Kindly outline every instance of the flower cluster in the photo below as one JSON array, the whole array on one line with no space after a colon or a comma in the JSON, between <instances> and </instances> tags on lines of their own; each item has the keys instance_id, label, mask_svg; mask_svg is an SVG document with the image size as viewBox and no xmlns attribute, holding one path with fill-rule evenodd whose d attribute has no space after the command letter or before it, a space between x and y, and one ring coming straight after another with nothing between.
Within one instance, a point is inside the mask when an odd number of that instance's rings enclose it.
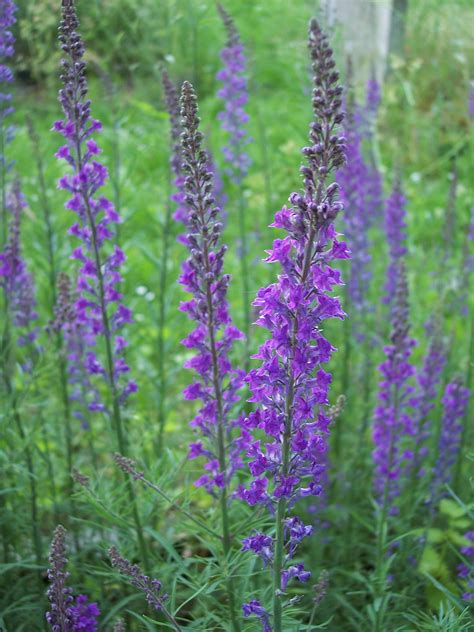
<instances>
[{"instance_id":1,"label":"flower cluster","mask_svg":"<svg viewBox=\"0 0 474 632\"><path fill-rule=\"evenodd\" d=\"M4 291L6 297L8 308L13 324L23 330L18 342L24 344L35 339L36 331L31 328L32 323L38 318L33 280L27 268L21 252L20 233L21 218L26 204L20 188L19 180L15 180L7 198L7 209L11 215L8 240L3 251L0 255L0 286Z\"/></svg>"},{"instance_id":2,"label":"flower cluster","mask_svg":"<svg viewBox=\"0 0 474 632\"><path fill-rule=\"evenodd\" d=\"M220 209L214 205L212 175L207 168L208 156L202 148L202 134L198 131L197 99L191 84L184 82L182 90L181 105L183 131L182 138L183 166L188 214L186 239L190 255L183 265L180 282L186 290L192 294L192 299L182 303L180 309L197 323L196 327L181 343L188 349L194 349L196 354L185 363L185 367L193 369L200 378L185 389L184 397L189 400L201 400L203 405L191 423L192 427L197 429L205 440L190 444L190 458L207 457L206 472L196 483L211 492L226 485L231 475L241 465L240 454L245 437L245 432L232 442L232 429L238 425L236 421L231 422L230 417L233 406L238 400L237 391L242 385L243 372L232 368L229 357L234 341L243 337L241 333L231 322L226 295L230 277L223 273L223 264L226 247L219 244L222 226L219 220ZM223 445L230 445L227 466Z\"/></svg>"},{"instance_id":3,"label":"flower cluster","mask_svg":"<svg viewBox=\"0 0 474 632\"><path fill-rule=\"evenodd\" d=\"M62 525L58 525L55 531L50 550L48 576L49 583L48 596L51 605L50 610L46 614L46 619L50 626L52 632L96 632L98 628L97 618L101 613L96 603L89 603L88 596L80 595L74 600L71 589L66 585L69 574L66 569L67 563L65 541L66 531Z\"/></svg>"},{"instance_id":4,"label":"flower cluster","mask_svg":"<svg viewBox=\"0 0 474 632\"><path fill-rule=\"evenodd\" d=\"M248 101L248 93L246 71L246 58L243 45L232 18L219 3L218 9L227 32L228 39L225 47L221 52L221 58L224 66L217 74L216 78L222 83L222 87L218 92L218 96L223 100L225 109L218 115L222 129L228 133L228 144L223 149L223 153L228 165L227 172L232 181L238 184L247 174L250 164L250 158L244 149L251 141L245 126L250 118L244 109Z\"/></svg>"},{"instance_id":5,"label":"flower cluster","mask_svg":"<svg viewBox=\"0 0 474 632\"><path fill-rule=\"evenodd\" d=\"M465 561L458 565L458 577L461 581L466 583L466 589L463 594L462 597L464 601L469 602L474 601L474 531L469 531L464 534L464 536L466 543L460 550L461 554L465 557Z\"/></svg>"},{"instance_id":6,"label":"flower cluster","mask_svg":"<svg viewBox=\"0 0 474 632\"><path fill-rule=\"evenodd\" d=\"M331 267L333 260L349 258L349 253L345 243L339 241L333 224L343 205L337 200L338 184L327 182L330 172L341 167L345 159L345 141L337 130L344 117L341 111L342 93L330 47L316 20L311 20L309 32L309 46L314 74L313 108L316 120L310 126L310 145L301 150L308 164L301 167L304 183L304 194L292 193L289 206L276 213L273 226L287 231L287 237L275 239L266 262L279 264L281 268L277 281L259 291L253 305L260 310L256 324L268 330L270 335L254 357L261 361L261 367L251 370L246 379L252 394L250 400L259 406L245 421L245 426L256 434L248 450L249 466L253 478L248 488L240 487L237 494L250 505L263 504L273 513L277 510L277 534L273 542L259 534L244 543L244 547L268 558L273 550L274 574L278 593L285 589L287 583L292 577L305 582L309 575L300 564L287 566L302 539L312 533L312 528L305 525L296 517L287 517L287 511L299 498L320 495L327 448L330 418L327 413L328 392L332 377L321 366L328 362L334 349L322 333L322 321L334 317L343 319L345 315L337 298L330 295L331 291L342 283L340 273ZM266 436L265 442L260 439L262 430ZM287 552L282 561L282 547Z\"/></svg>"},{"instance_id":7,"label":"flower cluster","mask_svg":"<svg viewBox=\"0 0 474 632\"><path fill-rule=\"evenodd\" d=\"M410 458L410 454L402 450L404 440L413 435L413 418L412 409L414 402L414 388L410 382L416 371L409 361L415 342L409 335L408 289L405 269L403 263L399 263L396 273L397 285L392 323L391 344L384 348L386 358L379 368L382 378L379 384L378 403L374 411L373 438L375 446L373 457L375 465L374 490L379 503L384 507L391 505L393 514L398 510L392 503L399 493L399 480L403 462Z\"/></svg>"},{"instance_id":8,"label":"flower cluster","mask_svg":"<svg viewBox=\"0 0 474 632\"><path fill-rule=\"evenodd\" d=\"M77 31L78 23L73 0L64 0L62 6L62 19L60 25L60 42L64 55L61 78L64 85L58 96L66 118L54 123L54 129L64 137L66 142L55 155L69 164L74 174L61 177L58 187L69 192L71 196L65 207L78 217L68 232L83 243L74 249L72 256L79 264L75 306L76 318L88 347L85 366L90 375L101 376L111 387L115 399L122 403L137 387L135 382L126 378L129 368L124 358L124 350L128 343L120 333L123 326L132 322L132 311L123 304L119 286L122 280L120 270L125 260L125 254L116 244L105 254L106 244L114 241L113 227L121 221L112 203L98 192L106 183L108 175L107 170L96 158L100 150L92 135L101 129L101 123L91 117L91 104L87 97L87 83L85 74L84 45ZM96 353L99 336L103 336L110 349L105 367Z\"/></svg>"},{"instance_id":9,"label":"flower cluster","mask_svg":"<svg viewBox=\"0 0 474 632\"><path fill-rule=\"evenodd\" d=\"M385 228L389 252L390 261L387 271L387 276L385 286L385 295L382 300L388 304L392 303L395 295L397 284L397 274L399 267L399 263L408 250L405 245L406 239L406 200L401 187L400 179L396 177L391 194L386 201L385 212Z\"/></svg>"},{"instance_id":10,"label":"flower cluster","mask_svg":"<svg viewBox=\"0 0 474 632\"><path fill-rule=\"evenodd\" d=\"M438 453L436 463L433 469L433 477L431 483L431 502L435 505L447 492L444 487L451 482L453 467L457 461L463 427L463 419L466 413L469 397L469 390L461 384L460 379L456 379L447 384L442 398L443 412L441 423L441 429L438 446Z\"/></svg>"},{"instance_id":11,"label":"flower cluster","mask_svg":"<svg viewBox=\"0 0 474 632\"><path fill-rule=\"evenodd\" d=\"M15 40L11 28L15 24L16 20L15 14L17 10L15 3L11 0L0 0L0 129L3 136L3 145L11 140L13 131L11 127L7 127L4 120L13 112L12 101L12 95L3 84L10 84L13 80L13 73L5 61L14 55L14 44ZM2 168L5 168L5 157L0 154L0 160L2 163Z\"/></svg>"}]
</instances>

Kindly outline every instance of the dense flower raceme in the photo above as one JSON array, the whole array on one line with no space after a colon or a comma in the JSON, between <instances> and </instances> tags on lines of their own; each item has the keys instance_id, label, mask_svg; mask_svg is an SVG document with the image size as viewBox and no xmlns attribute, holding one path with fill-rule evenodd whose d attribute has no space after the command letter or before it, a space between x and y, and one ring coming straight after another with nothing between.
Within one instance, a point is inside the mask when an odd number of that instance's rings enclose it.
<instances>
[{"instance_id":1,"label":"dense flower raceme","mask_svg":"<svg viewBox=\"0 0 474 632\"><path fill-rule=\"evenodd\" d=\"M88 367L90 347L94 345L94 341L78 320L73 294L71 281L65 273L60 273L58 279L58 286L57 303L54 310L55 317L49 328L51 331L62 332L66 357L68 380L70 386L69 397L73 403L72 410L74 417L78 419L85 430L89 427L88 411L101 411L105 409L98 390L91 379L91 374Z\"/></svg>"},{"instance_id":2,"label":"dense flower raceme","mask_svg":"<svg viewBox=\"0 0 474 632\"><path fill-rule=\"evenodd\" d=\"M253 479L248 488L239 487L238 495L251 505L263 504L273 513L278 508L277 528L281 540L258 532L244 541L244 550L251 550L261 556L265 563L274 560L283 535L286 553L282 568L273 568L282 591L292 577L304 582L309 575L301 565L290 563L299 543L312 532L312 527L304 525L299 518L287 516L287 511L299 498L320 495L330 421L326 411L331 375L321 367L329 361L334 348L322 334L321 327L324 319L345 317L338 299L329 295L335 286L341 285L340 273L331 267L331 261L350 257L346 244L338 241L333 222L343 206L337 200L338 184L327 184L329 172L343 165L345 151L344 138L339 135L338 126L342 121L341 94L331 50L317 22L313 20L310 25L309 44L315 78L313 105L316 121L310 125L310 145L301 151L309 163L300 169L304 179L304 194L292 193L289 206L276 213L272 226L285 230L288 236L275 240L266 262L280 264L281 271L276 282L258 291L254 304L259 311L257 325L269 330L270 338L262 344L255 358L262 362L259 368L251 370L247 378L252 395L250 400L259 406L245 421L246 427L256 433L248 451L249 465ZM258 438L262 429L267 436L265 442Z\"/></svg>"},{"instance_id":3,"label":"dense flower raceme","mask_svg":"<svg viewBox=\"0 0 474 632\"><path fill-rule=\"evenodd\" d=\"M12 96L7 87L13 80L13 73L6 63L7 59L13 56L15 39L12 33L11 29L16 21L15 14L17 10L15 3L10 0L0 0L0 128L4 143L12 139L12 128L6 126L5 119L13 112L12 101ZM1 162L5 159L4 155L0 157Z\"/></svg>"},{"instance_id":4,"label":"dense flower raceme","mask_svg":"<svg viewBox=\"0 0 474 632\"><path fill-rule=\"evenodd\" d=\"M96 603L89 603L87 595L79 595L75 600L72 595L72 591L67 585L69 574L66 569L67 563L65 541L66 531L60 524L55 531L50 550L48 576L49 583L48 596L50 603L50 609L46 614L46 619L50 626L52 632L96 632L98 628L97 618L101 613Z\"/></svg>"},{"instance_id":5,"label":"dense flower raceme","mask_svg":"<svg viewBox=\"0 0 474 632\"><path fill-rule=\"evenodd\" d=\"M250 157L244 149L251 141L246 128L249 118L245 110L248 99L248 93L246 71L247 62L243 45L232 18L219 3L218 9L226 29L228 38L226 45L221 52L221 59L224 67L217 73L216 78L222 83L222 87L218 92L218 96L223 100L224 110L218 114L222 129L228 133L228 143L223 149L223 153L228 166L226 171L232 181L238 184L247 174L250 164Z\"/></svg>"},{"instance_id":6,"label":"dense flower raceme","mask_svg":"<svg viewBox=\"0 0 474 632\"><path fill-rule=\"evenodd\" d=\"M374 482L374 489L377 500L384 507L390 507L390 513L396 513L397 509L393 503L399 493L399 481L404 462L412 456L409 451L403 451L404 443L409 442L414 433L413 406L416 401L411 380L415 373L415 369L409 361L415 342L409 335L408 289L405 269L403 263L399 263L397 271L397 287L392 322L391 344L384 348L386 358L379 368L382 379L379 384L378 403L374 411L373 434L374 447L373 456L375 465Z\"/></svg>"},{"instance_id":7,"label":"dense flower raceme","mask_svg":"<svg viewBox=\"0 0 474 632\"><path fill-rule=\"evenodd\" d=\"M7 197L7 210L10 214L9 231L8 239L4 249L0 254L0 286L4 291L10 315L13 325L19 328L21 332L18 342L24 344L35 339L36 331L32 326L37 317L34 286L32 277L28 271L21 252L20 234L21 220L26 203L21 191L19 181L15 180Z\"/></svg>"},{"instance_id":8,"label":"dense flower raceme","mask_svg":"<svg viewBox=\"0 0 474 632\"><path fill-rule=\"evenodd\" d=\"M466 588L462 595L463 601L470 602L474 601L474 531L469 531L464 534L466 544L462 546L460 551L466 561L458 565L458 577L465 586Z\"/></svg>"},{"instance_id":9,"label":"dense flower raceme","mask_svg":"<svg viewBox=\"0 0 474 632\"><path fill-rule=\"evenodd\" d=\"M385 229L389 252L389 264L387 269L387 273L385 287L385 295L382 300L386 303L393 303L397 285L397 273L400 261L407 251L405 244L406 240L406 199L403 193L399 177L396 177L391 194L386 201L385 210Z\"/></svg>"},{"instance_id":10,"label":"dense flower raceme","mask_svg":"<svg viewBox=\"0 0 474 632\"><path fill-rule=\"evenodd\" d=\"M431 420L430 415L434 407L439 385L447 358L446 346L441 334L439 326L430 322L425 326L429 337L429 343L421 370L417 372L418 391L415 397L414 426L414 436L415 446L413 460L409 466L417 476L423 476L425 472L422 465L428 453L428 447L427 443L431 435Z\"/></svg>"},{"instance_id":11,"label":"dense flower raceme","mask_svg":"<svg viewBox=\"0 0 474 632\"><path fill-rule=\"evenodd\" d=\"M212 175L207 169L208 156L202 149L202 134L198 131L197 100L192 86L186 81L183 85L181 101L183 130L182 140L183 164L188 212L186 239L190 255L183 265L180 282L186 290L192 294L192 299L182 303L180 309L196 322L196 327L182 342L186 348L195 350L195 355L184 364L197 372L199 379L185 389L184 397L189 400L201 400L202 405L191 424L199 433L203 439L190 445L190 458L204 456L207 461L205 468L208 473L199 478L197 485L203 486L210 492L223 487L240 463L240 452L246 437L245 431L232 442L232 429L238 426L237 420L231 421L232 408L238 400L237 391L242 385L243 372L232 368L229 357L234 341L242 338L242 334L231 322L226 295L230 277L223 273L223 264L226 247L219 244L222 226L219 220L220 209L215 206L212 191ZM223 470L221 442L229 445L227 469Z\"/></svg>"},{"instance_id":12,"label":"dense flower raceme","mask_svg":"<svg viewBox=\"0 0 474 632\"><path fill-rule=\"evenodd\" d=\"M64 85L58 96L66 118L54 123L54 130L62 134L66 141L56 154L58 158L67 161L74 174L61 177L58 187L69 192L71 196L65 207L77 215L77 220L68 231L83 243L74 249L71 257L79 263L75 305L76 319L89 349L86 354L86 368L91 375L103 377L109 384L117 400L122 403L137 387L135 382L125 377L130 371L123 355L127 342L120 332L124 325L132 322L132 311L123 304L119 288L122 277L120 271L126 256L116 244L112 245L114 237L113 226L121 221L111 202L99 193L108 178L107 170L95 157L101 152L92 135L101 129L101 123L91 117L90 102L87 98L87 83L85 73L84 46L77 31L78 23L73 0L63 0L60 30L60 40L64 58L62 62L63 73L61 77ZM114 343L104 367L96 352L96 347L101 336ZM97 409L95 402L90 410Z\"/></svg>"},{"instance_id":13,"label":"dense flower raceme","mask_svg":"<svg viewBox=\"0 0 474 632\"><path fill-rule=\"evenodd\" d=\"M441 423L441 430L439 439L437 459L433 471L430 499L434 508L441 497L449 493L444 487L452 482L453 468L459 456L459 450L464 420L469 400L469 391L458 378L447 384L442 398L443 412Z\"/></svg>"}]
</instances>

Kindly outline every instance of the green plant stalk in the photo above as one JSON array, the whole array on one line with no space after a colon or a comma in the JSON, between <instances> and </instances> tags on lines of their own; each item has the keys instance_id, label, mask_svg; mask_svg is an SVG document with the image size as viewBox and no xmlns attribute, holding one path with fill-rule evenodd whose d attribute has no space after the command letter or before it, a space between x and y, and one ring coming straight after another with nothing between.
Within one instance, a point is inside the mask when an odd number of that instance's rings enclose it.
<instances>
[{"instance_id":1,"label":"green plant stalk","mask_svg":"<svg viewBox=\"0 0 474 632\"><path fill-rule=\"evenodd\" d=\"M11 403L12 414L21 440L24 445L23 448L29 481L30 491L30 501L32 537L37 565L41 565L42 552L41 539L39 528L39 515L38 511L36 479L34 464L32 456L27 440L21 416L17 406L16 398L10 374L9 367L12 361L10 347L11 342L10 327L10 320L8 316L8 300L5 294L5 299L4 303L6 316L1 350L0 355L2 362L3 381L8 398Z\"/></svg>"},{"instance_id":2,"label":"green plant stalk","mask_svg":"<svg viewBox=\"0 0 474 632\"><path fill-rule=\"evenodd\" d=\"M470 329L470 336L469 351L466 375L466 386L470 392L464 423L462 424L462 428L459 447L459 456L457 461L453 487L457 492L461 489L463 464L462 457L468 436L468 428L469 424L467 423L470 418L470 412L472 408L472 403L473 397L472 386L474 370L474 311L471 316Z\"/></svg>"},{"instance_id":3,"label":"green plant stalk","mask_svg":"<svg viewBox=\"0 0 474 632\"><path fill-rule=\"evenodd\" d=\"M208 330L212 362L213 385L217 404L218 455L219 467L224 476L224 485L221 491L220 498L222 529L223 533L222 538L227 578L226 582L229 605L229 613L233 632L240 632L240 627L236 615L235 592L234 580L231 574L227 572L227 567L231 550L231 541L227 502L228 494L226 476L227 471L224 426L223 402L219 378L219 370L218 355L214 327L214 310L212 300L211 282L207 280L206 287L206 298L208 314ZM204 239L204 259L206 268L210 273L209 255L207 243Z\"/></svg>"},{"instance_id":4,"label":"green plant stalk","mask_svg":"<svg viewBox=\"0 0 474 632\"><path fill-rule=\"evenodd\" d=\"M246 227L246 212L247 208L243 196L242 186L239 191L238 200L239 236L241 247L240 265L241 269L240 273L242 285L242 316L244 339L244 368L247 374L250 367L250 301L249 303L250 295L249 270L248 261L248 243Z\"/></svg>"}]
</instances>

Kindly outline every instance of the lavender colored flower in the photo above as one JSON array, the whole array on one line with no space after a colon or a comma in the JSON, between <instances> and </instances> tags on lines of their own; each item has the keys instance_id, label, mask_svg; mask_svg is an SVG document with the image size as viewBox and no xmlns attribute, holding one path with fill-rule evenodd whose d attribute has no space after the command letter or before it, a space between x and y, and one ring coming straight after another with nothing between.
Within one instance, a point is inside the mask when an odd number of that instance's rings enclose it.
<instances>
[{"instance_id":1,"label":"lavender colored flower","mask_svg":"<svg viewBox=\"0 0 474 632\"><path fill-rule=\"evenodd\" d=\"M114 627L113 632L126 632L125 621L124 623L123 619L118 619L114 625Z\"/></svg>"},{"instance_id":2,"label":"lavender colored flower","mask_svg":"<svg viewBox=\"0 0 474 632\"><path fill-rule=\"evenodd\" d=\"M465 559L457 568L459 580L465 585L465 589L462 595L462 599L467 602L471 602L474 601L474 531L469 531L464 534L464 537L467 543L459 549Z\"/></svg>"},{"instance_id":3,"label":"lavender colored flower","mask_svg":"<svg viewBox=\"0 0 474 632\"><path fill-rule=\"evenodd\" d=\"M89 603L89 598L85 595L79 595L75 600L74 604L70 607L74 632L96 632L98 628L98 624L97 617L100 615L100 611L96 603Z\"/></svg>"},{"instance_id":4,"label":"lavender colored flower","mask_svg":"<svg viewBox=\"0 0 474 632\"><path fill-rule=\"evenodd\" d=\"M8 84L12 83L13 79L13 75L12 71L6 63L8 59L14 55L14 45L15 39L11 30L16 21L15 14L17 10L16 4L10 0L0 0L0 132L3 138L3 146L12 139L13 132L13 128L7 125L5 119L14 111L12 105L12 96L8 89ZM6 168L5 156L0 155L0 165L2 169Z\"/></svg>"},{"instance_id":5,"label":"lavender colored flower","mask_svg":"<svg viewBox=\"0 0 474 632\"><path fill-rule=\"evenodd\" d=\"M438 326L428 323L427 330L430 335L429 344L421 370L417 372L418 391L415 398L414 429L415 445L413 461L410 466L417 476L422 476L426 473L422 468L422 464L428 453L427 442L430 436L430 414L435 404L435 400L442 374L447 358L446 347Z\"/></svg>"},{"instance_id":6,"label":"lavender colored flower","mask_svg":"<svg viewBox=\"0 0 474 632\"><path fill-rule=\"evenodd\" d=\"M337 179L340 185L340 196L346 210L344 217L344 233L352 252L352 263L347 284L348 294L351 304L358 314L366 314L368 307L368 288L372 275L370 267L371 257L369 251L369 243L368 232L370 225L370 216L368 212L366 201L368 185L368 170L362 154L362 139L355 119L351 116L345 128L347 143L347 161L337 174ZM357 333L361 336L360 325L356 319L355 326L359 326Z\"/></svg>"},{"instance_id":7,"label":"lavender colored flower","mask_svg":"<svg viewBox=\"0 0 474 632\"><path fill-rule=\"evenodd\" d=\"M91 373L88 369L88 364L90 349L95 344L95 340L77 319L77 315L71 281L66 273L61 273L58 277L58 294L57 303L54 310L55 316L49 328L55 331L63 334L66 361L68 382L70 386L69 398L72 403L73 416L79 420L83 429L88 429L90 413L97 412L104 412L105 408L98 390L93 381Z\"/></svg>"},{"instance_id":8,"label":"lavender colored flower","mask_svg":"<svg viewBox=\"0 0 474 632\"><path fill-rule=\"evenodd\" d=\"M77 285L77 298L75 304L76 318L88 347L85 364L88 374L102 378L109 385L112 394L114 417L117 418L120 405L137 389L136 383L128 378L129 368L124 358L126 342L119 332L126 325L132 322L132 311L123 304L119 286L122 280L121 269L126 258L122 250L113 242L115 234L113 227L120 222L120 217L109 200L100 194L100 189L105 185L108 175L107 170L96 158L101 151L92 136L101 129L101 123L91 117L91 102L87 98L87 82L85 72L84 45L77 31L78 21L73 0L63 0L60 33L61 48L64 54L61 79L64 85L58 96L66 118L54 123L54 129L64 137L66 142L55 155L69 164L73 173L60 178L58 187L69 192L71 196L65 207L77 216L77 220L68 232L80 240L81 245L75 248L71 256L79 265ZM103 336L107 350L105 366L96 353L97 342Z\"/></svg>"},{"instance_id":9,"label":"lavender colored flower","mask_svg":"<svg viewBox=\"0 0 474 632\"><path fill-rule=\"evenodd\" d=\"M67 585L69 574L66 569L67 564L65 540L66 531L62 525L58 525L55 531L51 545L49 560L48 578L50 585L48 591L48 596L51 605L50 610L46 614L46 619L50 626L52 632L96 632L98 628L97 618L101 613L96 603L90 603L87 595L80 595L74 599L72 595L72 591Z\"/></svg>"},{"instance_id":10,"label":"lavender colored flower","mask_svg":"<svg viewBox=\"0 0 474 632\"><path fill-rule=\"evenodd\" d=\"M392 303L396 291L397 283L397 272L399 268L399 263L402 257L407 253L407 249L405 245L406 239L406 199L403 193L398 175L394 182L392 192L386 201L385 212L385 228L389 252L389 262L385 287L385 295L382 300L387 304Z\"/></svg>"},{"instance_id":11,"label":"lavender colored flower","mask_svg":"<svg viewBox=\"0 0 474 632\"><path fill-rule=\"evenodd\" d=\"M276 282L259 290L254 304L259 310L257 324L270 331L270 338L264 342L254 357L261 361L261 367L251 370L247 378L252 395L250 401L257 403L258 409L245 420L245 426L255 432L255 441L248 447L249 465L253 477L249 487L239 487L239 496L251 505L264 504L276 517L276 536L274 542L274 630L281 630L281 594L283 587L285 567L302 538L310 534L312 529L291 521L288 511L299 498L320 495L330 420L326 412L328 391L333 376L321 367L329 361L334 348L322 333L322 321L334 317L343 319L345 315L338 300L328 294L341 283L340 273L329 265L335 260L350 257L345 243L338 241L333 222L343 206L337 200L338 184L327 182L330 172L342 166L345 158L344 138L339 135L337 128L342 121L341 102L342 91L329 45L316 20L311 20L309 32L309 46L315 78L313 105L316 120L310 127L310 145L301 151L309 163L300 169L304 179L304 194L294 193L290 196L291 208L285 207L276 214L273 226L286 230L287 237L275 239L266 261L280 264L281 271ZM261 430L267 436L261 441Z\"/></svg>"},{"instance_id":12,"label":"lavender colored flower","mask_svg":"<svg viewBox=\"0 0 474 632\"><path fill-rule=\"evenodd\" d=\"M273 632L270 623L270 619L268 613L258 600L254 599L248 603L243 604L242 608L244 617L249 618L247 617L255 616L259 619L262 626L262 632Z\"/></svg>"},{"instance_id":13,"label":"lavender colored flower","mask_svg":"<svg viewBox=\"0 0 474 632\"><path fill-rule=\"evenodd\" d=\"M162 586L161 582L142 573L138 565L133 564L121 556L115 547L109 548L109 556L113 567L117 569L121 574L128 578L133 586L143 592L149 605L156 610L161 611L165 610L164 604L168 596L161 591Z\"/></svg>"},{"instance_id":14,"label":"lavender colored flower","mask_svg":"<svg viewBox=\"0 0 474 632\"><path fill-rule=\"evenodd\" d=\"M62 525L58 525L55 530L53 539L51 545L49 560L48 578L50 585L48 592L48 597L51 605L50 610L46 615L46 619L51 628L52 632L72 632L73 626L71 610L71 606L73 599L70 588L67 587L67 581L69 574L66 570L67 563L65 541L66 531Z\"/></svg>"},{"instance_id":15,"label":"lavender colored flower","mask_svg":"<svg viewBox=\"0 0 474 632\"><path fill-rule=\"evenodd\" d=\"M441 424L441 430L438 445L438 453L436 463L433 469L433 477L431 483L431 501L433 508L447 492L444 487L452 481L453 468L459 456L459 450L463 426L463 420L465 416L469 399L469 390L463 386L458 377L446 386L442 399L443 413Z\"/></svg>"},{"instance_id":16,"label":"lavender colored flower","mask_svg":"<svg viewBox=\"0 0 474 632\"><path fill-rule=\"evenodd\" d=\"M228 38L226 45L221 52L221 59L224 67L217 73L216 77L222 84L222 88L218 92L218 96L224 101L224 110L218 114L218 118L221 122L221 128L228 133L228 144L223 149L223 153L228 166L226 172L234 183L240 183L247 174L250 164L250 158L244 149L251 141L245 126L248 122L249 117L245 110L248 99L246 68L247 63L244 48L232 17L226 11L221 4L217 4L218 10L226 29Z\"/></svg>"},{"instance_id":17,"label":"lavender colored flower","mask_svg":"<svg viewBox=\"0 0 474 632\"><path fill-rule=\"evenodd\" d=\"M410 382L416 371L409 361L415 342L409 335L409 321L408 290L405 267L400 262L396 272L397 286L392 322L391 344L384 348L386 360L378 367L382 378L379 384L378 403L374 411L373 432L373 439L375 446L373 457L375 465L374 484L375 495L384 512L390 506L390 513L396 513L397 509L393 503L399 493L399 480L404 460L409 459L411 454L403 451L403 444L414 432L413 412L412 412L414 388Z\"/></svg>"},{"instance_id":18,"label":"lavender colored flower","mask_svg":"<svg viewBox=\"0 0 474 632\"><path fill-rule=\"evenodd\" d=\"M7 209L11 215L8 240L4 249L0 254L0 286L4 292L12 322L17 327L23 330L19 340L20 345L35 340L36 333L31 324L38 318L33 280L28 270L21 252L20 233L21 219L26 203L21 191L19 181L15 180L7 198Z\"/></svg>"},{"instance_id":19,"label":"lavender colored flower","mask_svg":"<svg viewBox=\"0 0 474 632\"><path fill-rule=\"evenodd\" d=\"M223 224L219 222L220 210L214 206L212 191L212 176L207 167L207 153L201 149L202 135L198 130L197 101L191 84L184 82L181 101L184 132L182 136L183 168L185 174L186 202L189 211L187 225L189 232L186 237L190 255L184 264L180 282L193 298L181 304L181 308L198 326L181 342L186 348L195 350L196 354L186 362L185 367L193 369L200 377L183 391L186 400L202 400L202 405L191 424L205 440L190 444L190 458L204 456L207 461L205 467L206 473L195 483L211 492L222 490L228 485L231 475L240 465L241 442L245 439L245 433L232 441L232 430L238 423L231 420L232 409L238 400L237 391L242 385L243 372L233 369L228 357L235 340L242 338L242 334L231 322L226 295L230 277L222 272L226 247L218 245ZM224 445L230 445L227 461Z\"/></svg>"}]
</instances>

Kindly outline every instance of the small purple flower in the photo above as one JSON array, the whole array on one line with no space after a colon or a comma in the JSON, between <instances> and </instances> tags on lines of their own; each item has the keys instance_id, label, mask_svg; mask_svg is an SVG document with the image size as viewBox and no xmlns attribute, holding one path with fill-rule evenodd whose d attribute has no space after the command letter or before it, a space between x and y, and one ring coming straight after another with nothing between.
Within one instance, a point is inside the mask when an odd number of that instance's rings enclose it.
<instances>
[{"instance_id":1,"label":"small purple flower","mask_svg":"<svg viewBox=\"0 0 474 632\"><path fill-rule=\"evenodd\" d=\"M238 184L247 174L250 164L250 158L244 149L251 141L245 126L248 122L249 117L245 110L248 99L248 93L246 71L246 58L244 48L232 17L226 12L222 5L218 4L218 9L227 32L228 38L225 48L221 52L221 57L224 67L218 72L216 77L222 84L222 88L218 92L218 96L224 101L224 110L218 114L222 129L228 133L228 144L222 149L228 167L226 171L232 181Z\"/></svg>"},{"instance_id":2,"label":"small purple flower","mask_svg":"<svg viewBox=\"0 0 474 632\"><path fill-rule=\"evenodd\" d=\"M8 89L8 85L4 86L3 84L9 84L13 82L13 72L6 63L8 59L14 55L14 47L15 39L12 32L12 27L16 21L15 14L17 10L16 4L11 0L0 0L0 124L1 134L3 138L3 146L11 141L13 136L13 128L7 125L5 119L13 113L12 100L12 96ZM4 155L0 155L1 168L5 170L7 166L6 160Z\"/></svg>"},{"instance_id":3,"label":"small purple flower","mask_svg":"<svg viewBox=\"0 0 474 632\"><path fill-rule=\"evenodd\" d=\"M258 600L253 600L248 603L243 604L242 608L244 617L249 618L247 617L255 616L259 619L262 626L262 632L272 632L272 628L270 624L270 621L268 613Z\"/></svg>"},{"instance_id":4,"label":"small purple flower","mask_svg":"<svg viewBox=\"0 0 474 632\"><path fill-rule=\"evenodd\" d=\"M96 603L89 603L89 598L85 595L78 595L70 609L74 632L96 632L98 628L98 623L97 618L100 614L100 611Z\"/></svg>"},{"instance_id":5,"label":"small purple flower","mask_svg":"<svg viewBox=\"0 0 474 632\"><path fill-rule=\"evenodd\" d=\"M464 537L466 541L465 545L461 547L460 552L465 558L463 562L459 564L457 569L458 573L458 577L465 587L465 589L462 595L462 599L467 602L471 602L474 601L474 531L465 532Z\"/></svg>"},{"instance_id":6,"label":"small purple flower","mask_svg":"<svg viewBox=\"0 0 474 632\"><path fill-rule=\"evenodd\" d=\"M260 532L256 532L254 535L242 540L242 551L251 551L259 556L263 561L265 566L273 561L273 539L269 536Z\"/></svg>"}]
</instances>

